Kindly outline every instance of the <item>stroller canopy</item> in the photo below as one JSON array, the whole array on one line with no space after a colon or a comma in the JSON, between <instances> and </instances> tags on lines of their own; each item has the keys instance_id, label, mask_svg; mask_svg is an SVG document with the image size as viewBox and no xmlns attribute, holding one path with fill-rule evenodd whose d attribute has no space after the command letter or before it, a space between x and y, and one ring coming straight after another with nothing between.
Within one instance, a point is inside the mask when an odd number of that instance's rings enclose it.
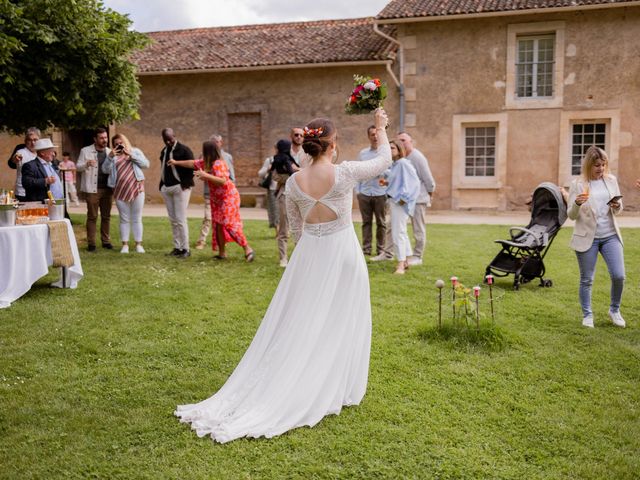
<instances>
[{"instance_id":1,"label":"stroller canopy","mask_svg":"<svg viewBox=\"0 0 640 480\"><path fill-rule=\"evenodd\" d=\"M558 228L564 224L567 218L567 206L561 191L557 185L549 182L542 182L535 190L533 194L532 207L531 224L536 224L545 225L551 229Z\"/></svg>"}]
</instances>

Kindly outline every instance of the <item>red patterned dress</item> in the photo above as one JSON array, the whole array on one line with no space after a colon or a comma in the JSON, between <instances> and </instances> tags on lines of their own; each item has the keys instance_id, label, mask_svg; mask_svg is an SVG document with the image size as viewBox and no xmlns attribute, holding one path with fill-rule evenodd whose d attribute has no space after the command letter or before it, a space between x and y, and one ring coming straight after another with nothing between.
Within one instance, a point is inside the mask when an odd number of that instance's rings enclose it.
<instances>
[{"instance_id":1,"label":"red patterned dress","mask_svg":"<svg viewBox=\"0 0 640 480\"><path fill-rule=\"evenodd\" d=\"M212 236L212 248L214 251L218 250L216 235L216 228L217 224L222 225L226 243L234 241L243 247L247 245L247 240L243 233L243 226L240 215L240 196L236 187L229 177L229 170L224 160L219 159L214 162L210 171L205 170L204 160L200 159L195 161L195 168L204 170L205 172L217 177L226 179L225 185L216 185L211 182L208 182L210 193L210 201L213 231Z\"/></svg>"}]
</instances>

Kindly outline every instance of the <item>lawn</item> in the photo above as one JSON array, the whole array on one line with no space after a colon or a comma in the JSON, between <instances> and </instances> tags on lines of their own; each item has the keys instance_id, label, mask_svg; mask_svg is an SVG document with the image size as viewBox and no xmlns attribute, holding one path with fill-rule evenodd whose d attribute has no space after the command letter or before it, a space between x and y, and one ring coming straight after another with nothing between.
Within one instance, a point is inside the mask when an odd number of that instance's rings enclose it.
<instances>
[{"instance_id":1,"label":"lawn","mask_svg":"<svg viewBox=\"0 0 640 480\"><path fill-rule=\"evenodd\" d=\"M220 387L240 359L253 336L281 276L273 231L260 221L247 221L244 229L258 256L253 264L244 263L240 247L230 246L228 262L216 262L209 250L195 251L187 261L164 256L172 248L168 220L145 218L145 254L120 255L117 250L86 253L80 216L75 217L85 275L77 290L56 290L46 286L57 276L53 271L8 309L0 310L0 478L203 479L355 478L546 479L637 479L640 471L640 360L639 297L640 229L625 229L627 282L622 311L629 327L618 330L607 321L608 277L600 259L594 289L595 330L583 329L577 295L578 264L568 245L570 228L561 231L545 260L554 287L543 289L534 282L511 292L509 281L497 281L506 293L497 303L497 322L507 344L501 349L425 337L424 332L437 323L436 279L456 275L469 286L480 281L485 267L499 250L492 240L507 236L507 226L429 226L425 266L410 269L404 277L394 276L391 262L369 264L373 309L373 339L368 392L362 404L327 418L314 428L297 429L275 439L241 439L222 446L195 434L172 415L175 405L203 400ZM191 220L192 241L199 223Z\"/></svg>"}]
</instances>

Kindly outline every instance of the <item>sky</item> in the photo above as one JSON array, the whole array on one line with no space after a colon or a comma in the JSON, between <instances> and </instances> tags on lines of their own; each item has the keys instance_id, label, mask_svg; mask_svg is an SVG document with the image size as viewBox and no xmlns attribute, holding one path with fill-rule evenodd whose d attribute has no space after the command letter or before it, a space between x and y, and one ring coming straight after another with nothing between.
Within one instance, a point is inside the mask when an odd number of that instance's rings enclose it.
<instances>
[{"instance_id":1,"label":"sky","mask_svg":"<svg viewBox=\"0 0 640 480\"><path fill-rule=\"evenodd\" d=\"M305 0L301 1L279 0L109 0L102 0L105 6L123 14L128 14L133 23L133 30L144 32L222 26L334 19L376 16L390 0Z\"/></svg>"}]
</instances>

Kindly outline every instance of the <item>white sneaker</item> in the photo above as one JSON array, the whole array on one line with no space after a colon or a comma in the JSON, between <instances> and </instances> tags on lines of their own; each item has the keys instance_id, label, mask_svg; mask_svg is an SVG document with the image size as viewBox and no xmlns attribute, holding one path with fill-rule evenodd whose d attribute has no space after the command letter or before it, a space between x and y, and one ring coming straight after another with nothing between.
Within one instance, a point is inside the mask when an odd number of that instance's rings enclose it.
<instances>
[{"instance_id":1,"label":"white sneaker","mask_svg":"<svg viewBox=\"0 0 640 480\"><path fill-rule=\"evenodd\" d=\"M120 253L124 254L128 254L129 252L129 246L127 245L123 245L120 251Z\"/></svg>"},{"instance_id":2,"label":"white sneaker","mask_svg":"<svg viewBox=\"0 0 640 480\"><path fill-rule=\"evenodd\" d=\"M136 252L139 253L145 253L145 251L142 245L136 245Z\"/></svg>"},{"instance_id":3,"label":"white sneaker","mask_svg":"<svg viewBox=\"0 0 640 480\"><path fill-rule=\"evenodd\" d=\"M411 256L407 258L407 261L408 265L413 266L418 266L423 264L423 262L421 258L413 256Z\"/></svg>"},{"instance_id":4,"label":"white sneaker","mask_svg":"<svg viewBox=\"0 0 640 480\"><path fill-rule=\"evenodd\" d=\"M582 325L585 327L592 328L594 328L594 319L592 314L583 317Z\"/></svg>"},{"instance_id":5,"label":"white sneaker","mask_svg":"<svg viewBox=\"0 0 640 480\"><path fill-rule=\"evenodd\" d=\"M288 261L286 260L280 260L279 266L283 268L286 268L288 264Z\"/></svg>"},{"instance_id":6,"label":"white sneaker","mask_svg":"<svg viewBox=\"0 0 640 480\"><path fill-rule=\"evenodd\" d=\"M390 256L386 256L388 255L384 253L382 253L378 255L370 258L370 261L374 262L391 260L394 258Z\"/></svg>"},{"instance_id":7,"label":"white sneaker","mask_svg":"<svg viewBox=\"0 0 640 480\"><path fill-rule=\"evenodd\" d=\"M615 312L609 311L609 316L611 320L614 325L619 327L624 328L626 327L626 323L621 314L619 311Z\"/></svg>"}]
</instances>

